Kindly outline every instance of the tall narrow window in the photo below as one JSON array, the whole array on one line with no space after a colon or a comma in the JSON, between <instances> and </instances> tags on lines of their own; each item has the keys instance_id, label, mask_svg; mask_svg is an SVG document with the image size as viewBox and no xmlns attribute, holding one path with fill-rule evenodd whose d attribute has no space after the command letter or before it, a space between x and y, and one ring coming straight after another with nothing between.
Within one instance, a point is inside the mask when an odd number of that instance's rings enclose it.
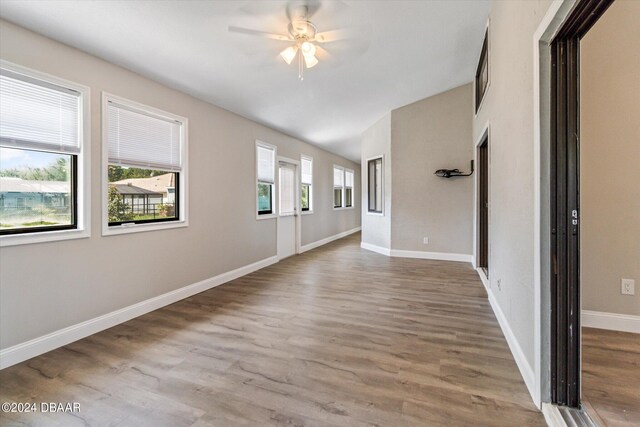
<instances>
[{"instance_id":1,"label":"tall narrow window","mask_svg":"<svg viewBox=\"0 0 640 427\"><path fill-rule=\"evenodd\" d=\"M383 198L382 175L383 171L382 166L382 157L372 159L368 160L367 170L368 176L368 212L381 214L383 211Z\"/></svg>"},{"instance_id":2,"label":"tall narrow window","mask_svg":"<svg viewBox=\"0 0 640 427\"><path fill-rule=\"evenodd\" d=\"M477 113L479 109L486 92L489 82L489 72L488 39L488 28L485 32L484 39L479 60L476 71L475 78L475 112Z\"/></svg>"},{"instance_id":3,"label":"tall narrow window","mask_svg":"<svg viewBox=\"0 0 640 427\"><path fill-rule=\"evenodd\" d=\"M301 208L303 212L311 212L313 209L312 203L313 180L313 160L311 157L301 156Z\"/></svg>"},{"instance_id":4,"label":"tall narrow window","mask_svg":"<svg viewBox=\"0 0 640 427\"><path fill-rule=\"evenodd\" d=\"M257 181L257 211L258 215L268 215L274 213L273 205L274 201L275 166L275 147L262 143L257 143L256 147Z\"/></svg>"},{"instance_id":5,"label":"tall narrow window","mask_svg":"<svg viewBox=\"0 0 640 427\"><path fill-rule=\"evenodd\" d=\"M181 181L185 174L183 161L184 143L184 125L185 119L125 100L105 95L105 128L108 158L107 173L108 182L105 197L108 227L176 221L181 219L182 200Z\"/></svg>"},{"instance_id":6,"label":"tall narrow window","mask_svg":"<svg viewBox=\"0 0 640 427\"><path fill-rule=\"evenodd\" d=\"M353 205L354 172L348 169L345 169L345 207L352 207Z\"/></svg>"},{"instance_id":7,"label":"tall narrow window","mask_svg":"<svg viewBox=\"0 0 640 427\"><path fill-rule=\"evenodd\" d=\"M83 97L80 91L51 81L3 67L0 71L0 235L12 235L60 230L79 229L78 214L78 160L82 155L82 144L83 130L82 107Z\"/></svg>"},{"instance_id":8,"label":"tall narrow window","mask_svg":"<svg viewBox=\"0 0 640 427\"><path fill-rule=\"evenodd\" d=\"M344 192L344 168L338 166L334 166L333 170L334 178L334 198L333 196L334 202L334 208L340 208L344 206L343 200Z\"/></svg>"}]
</instances>

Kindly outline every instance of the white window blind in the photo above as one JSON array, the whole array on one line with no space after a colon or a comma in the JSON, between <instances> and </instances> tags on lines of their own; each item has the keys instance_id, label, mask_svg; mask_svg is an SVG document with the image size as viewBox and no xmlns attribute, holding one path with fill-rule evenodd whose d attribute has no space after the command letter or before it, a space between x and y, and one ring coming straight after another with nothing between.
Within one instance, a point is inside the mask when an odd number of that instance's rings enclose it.
<instances>
[{"instance_id":1,"label":"white window blind","mask_svg":"<svg viewBox=\"0 0 640 427\"><path fill-rule=\"evenodd\" d=\"M349 188L353 188L354 180L354 172L349 170L346 170L345 173L345 187Z\"/></svg>"},{"instance_id":2,"label":"white window blind","mask_svg":"<svg viewBox=\"0 0 640 427\"><path fill-rule=\"evenodd\" d=\"M270 183L275 183L275 153L273 149L264 146L258 145L257 148L257 178L259 182Z\"/></svg>"},{"instance_id":3,"label":"white window blind","mask_svg":"<svg viewBox=\"0 0 640 427\"><path fill-rule=\"evenodd\" d=\"M6 70L2 68L0 76L0 145L11 147L29 148L69 153L80 153L80 93L72 90Z\"/></svg>"},{"instance_id":4,"label":"white window blind","mask_svg":"<svg viewBox=\"0 0 640 427\"><path fill-rule=\"evenodd\" d=\"M344 185L344 171L342 168L338 167L334 167L334 187L343 187Z\"/></svg>"},{"instance_id":5,"label":"white window blind","mask_svg":"<svg viewBox=\"0 0 640 427\"><path fill-rule=\"evenodd\" d=\"M147 114L109 101L107 105L107 127L108 159L110 164L158 169L173 172L180 171L182 166L181 151L181 133L182 124L170 118L163 118Z\"/></svg>"},{"instance_id":6,"label":"white window blind","mask_svg":"<svg viewBox=\"0 0 640 427\"><path fill-rule=\"evenodd\" d=\"M302 158L301 161L301 180L302 184L307 184L311 185L312 183L313 178L312 173L312 160L308 158Z\"/></svg>"},{"instance_id":7,"label":"white window blind","mask_svg":"<svg viewBox=\"0 0 640 427\"><path fill-rule=\"evenodd\" d=\"M290 215L295 213L295 168L288 166L281 166L280 168L280 184L279 182L280 190L279 192L280 196L280 215Z\"/></svg>"}]
</instances>

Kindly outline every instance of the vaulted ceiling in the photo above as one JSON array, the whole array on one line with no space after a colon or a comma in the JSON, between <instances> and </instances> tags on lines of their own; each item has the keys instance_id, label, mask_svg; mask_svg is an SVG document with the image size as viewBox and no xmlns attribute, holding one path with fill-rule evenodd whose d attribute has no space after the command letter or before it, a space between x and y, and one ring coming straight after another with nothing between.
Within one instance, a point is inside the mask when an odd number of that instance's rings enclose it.
<instances>
[{"instance_id":1,"label":"vaulted ceiling","mask_svg":"<svg viewBox=\"0 0 640 427\"><path fill-rule=\"evenodd\" d=\"M328 53L314 68L305 71L304 81L298 80L297 66L286 64L277 54L287 46L287 42L228 32L230 25L283 34L287 33L287 1L159 1L1 0L0 17L97 56L246 117L354 160L360 159L360 134L388 111L472 81L488 14L488 2L483 0L467 1L322 1L311 19L320 32L346 27L351 29L350 39L323 45Z\"/></svg>"}]
</instances>

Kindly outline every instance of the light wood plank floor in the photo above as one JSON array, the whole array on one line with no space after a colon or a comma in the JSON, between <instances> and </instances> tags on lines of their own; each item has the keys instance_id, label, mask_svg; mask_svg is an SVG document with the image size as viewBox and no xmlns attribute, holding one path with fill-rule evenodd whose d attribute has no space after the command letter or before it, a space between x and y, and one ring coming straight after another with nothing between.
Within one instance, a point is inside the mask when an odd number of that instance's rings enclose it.
<instances>
[{"instance_id":1,"label":"light wood plank floor","mask_svg":"<svg viewBox=\"0 0 640 427\"><path fill-rule=\"evenodd\" d=\"M81 402L80 414L2 414L2 425L50 425L205 426L257 425L317 426L546 425L533 404L490 307L478 276L469 264L385 257L359 248L360 234L356 234L143 316L0 372L0 401L35 402Z\"/></svg>"},{"instance_id":2,"label":"light wood plank floor","mask_svg":"<svg viewBox=\"0 0 640 427\"><path fill-rule=\"evenodd\" d=\"M609 427L640 426L640 335L636 334L589 328L582 328L582 335L583 343L582 366L583 382L582 387L583 401L586 405L588 413L601 424Z\"/></svg>"}]
</instances>

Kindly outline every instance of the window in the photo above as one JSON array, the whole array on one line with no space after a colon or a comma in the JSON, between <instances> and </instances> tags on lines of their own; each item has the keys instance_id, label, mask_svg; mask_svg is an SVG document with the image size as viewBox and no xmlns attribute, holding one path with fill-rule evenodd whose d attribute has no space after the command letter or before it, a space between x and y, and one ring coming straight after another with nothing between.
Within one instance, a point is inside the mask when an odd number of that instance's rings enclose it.
<instances>
[{"instance_id":1,"label":"window","mask_svg":"<svg viewBox=\"0 0 640 427\"><path fill-rule=\"evenodd\" d=\"M186 225L184 210L184 185L183 181L186 177L185 134L186 119L181 117L110 95L105 94L103 105L104 120L103 125L105 136L107 158L105 191L103 203L106 222L105 234L154 229Z\"/></svg>"},{"instance_id":2,"label":"window","mask_svg":"<svg viewBox=\"0 0 640 427\"><path fill-rule=\"evenodd\" d=\"M383 170L382 157L372 159L368 160L367 168L368 174L368 212L373 213L382 214L383 210L383 180L382 176Z\"/></svg>"},{"instance_id":3,"label":"window","mask_svg":"<svg viewBox=\"0 0 640 427\"><path fill-rule=\"evenodd\" d=\"M88 89L65 81L4 62L0 68L0 234L3 246L8 245L88 236L89 231L86 226L88 211L84 202L88 186L84 185L85 168L84 160L88 155L84 142L88 126L85 126ZM55 231L66 231L71 233L50 233Z\"/></svg>"},{"instance_id":4,"label":"window","mask_svg":"<svg viewBox=\"0 0 640 427\"><path fill-rule=\"evenodd\" d=\"M345 169L345 207L353 207L353 198L354 176L354 172L351 170Z\"/></svg>"},{"instance_id":5,"label":"window","mask_svg":"<svg viewBox=\"0 0 640 427\"><path fill-rule=\"evenodd\" d=\"M338 166L334 166L334 208L339 208L343 207L343 201L344 179L344 168Z\"/></svg>"},{"instance_id":6,"label":"window","mask_svg":"<svg viewBox=\"0 0 640 427\"><path fill-rule=\"evenodd\" d=\"M258 141L256 148L257 182L257 211L258 215L269 215L275 213L273 208L274 200L275 166L275 147L269 145Z\"/></svg>"},{"instance_id":7,"label":"window","mask_svg":"<svg viewBox=\"0 0 640 427\"><path fill-rule=\"evenodd\" d=\"M477 113L485 94L489 83L488 42L488 29L485 33L480 57L475 76L475 112Z\"/></svg>"},{"instance_id":8,"label":"window","mask_svg":"<svg viewBox=\"0 0 640 427\"><path fill-rule=\"evenodd\" d=\"M303 212L312 212L313 209L312 204L312 197L313 175L313 160L311 157L301 156L301 208Z\"/></svg>"}]
</instances>

